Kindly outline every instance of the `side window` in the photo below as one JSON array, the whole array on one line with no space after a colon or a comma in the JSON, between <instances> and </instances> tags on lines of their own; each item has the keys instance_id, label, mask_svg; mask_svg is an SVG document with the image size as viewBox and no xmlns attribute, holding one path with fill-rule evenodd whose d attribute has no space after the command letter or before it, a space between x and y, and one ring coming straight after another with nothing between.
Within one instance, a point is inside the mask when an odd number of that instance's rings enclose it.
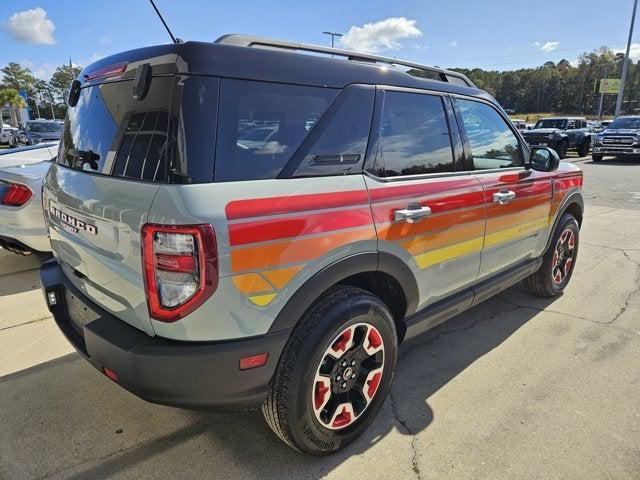
<instances>
[{"instance_id":1,"label":"side window","mask_svg":"<svg viewBox=\"0 0 640 480\"><path fill-rule=\"evenodd\" d=\"M374 90L373 86L353 85L345 88L318 124L297 153L292 163L299 165L293 176L318 175L339 175L353 173L361 173L361 166L364 161L372 118L374 99Z\"/></svg>"},{"instance_id":2,"label":"side window","mask_svg":"<svg viewBox=\"0 0 640 480\"><path fill-rule=\"evenodd\" d=\"M454 171L454 161L449 129L441 96L390 91L385 94L380 130L380 142L375 170L377 175L387 177L445 172Z\"/></svg>"},{"instance_id":3,"label":"side window","mask_svg":"<svg viewBox=\"0 0 640 480\"><path fill-rule=\"evenodd\" d=\"M504 120L494 108L484 103L469 100L457 99L456 102L459 108L470 146L473 159L473 165L476 170L521 166L523 162L522 154L518 140L516 136Z\"/></svg>"},{"instance_id":4,"label":"side window","mask_svg":"<svg viewBox=\"0 0 640 480\"><path fill-rule=\"evenodd\" d=\"M574 129L578 128L576 124L577 122L574 120L569 120L567 125L567 129Z\"/></svg>"},{"instance_id":5,"label":"side window","mask_svg":"<svg viewBox=\"0 0 640 480\"><path fill-rule=\"evenodd\" d=\"M222 80L221 89L214 176L215 181L231 181L275 178L300 146L313 126L326 110L337 94L338 90L321 88L238 80Z\"/></svg>"}]
</instances>

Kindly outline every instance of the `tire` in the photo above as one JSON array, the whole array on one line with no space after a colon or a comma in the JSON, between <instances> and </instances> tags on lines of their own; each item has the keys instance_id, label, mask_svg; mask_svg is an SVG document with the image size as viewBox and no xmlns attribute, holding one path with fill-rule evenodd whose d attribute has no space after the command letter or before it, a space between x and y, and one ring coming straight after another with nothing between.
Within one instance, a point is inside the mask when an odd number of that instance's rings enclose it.
<instances>
[{"instance_id":1,"label":"tire","mask_svg":"<svg viewBox=\"0 0 640 480\"><path fill-rule=\"evenodd\" d=\"M592 161L595 162L600 162L603 160L603 156L602 154L598 154L592 153Z\"/></svg>"},{"instance_id":2,"label":"tire","mask_svg":"<svg viewBox=\"0 0 640 480\"><path fill-rule=\"evenodd\" d=\"M270 427L282 441L301 452L316 456L332 454L343 448L362 434L375 417L390 390L397 359L397 335L393 318L385 304L377 297L361 289L352 287L335 287L326 292L304 314L294 329L284 349L271 382L267 399L262 407L263 416Z\"/></svg>"},{"instance_id":3,"label":"tire","mask_svg":"<svg viewBox=\"0 0 640 480\"><path fill-rule=\"evenodd\" d=\"M550 244L543 256L543 262L540 269L525 279L526 285L533 294L543 297L554 297L561 294L571 278L577 258L579 243L579 224L573 215L566 213L562 217L555 230Z\"/></svg>"},{"instance_id":4,"label":"tire","mask_svg":"<svg viewBox=\"0 0 640 480\"><path fill-rule=\"evenodd\" d=\"M560 159L562 159L566 158L568 149L568 143L565 139L559 143L557 148L556 151Z\"/></svg>"},{"instance_id":5,"label":"tire","mask_svg":"<svg viewBox=\"0 0 640 480\"><path fill-rule=\"evenodd\" d=\"M579 146L577 149L578 155L581 157L587 156L589 152L590 148L590 139L586 138Z\"/></svg>"}]
</instances>

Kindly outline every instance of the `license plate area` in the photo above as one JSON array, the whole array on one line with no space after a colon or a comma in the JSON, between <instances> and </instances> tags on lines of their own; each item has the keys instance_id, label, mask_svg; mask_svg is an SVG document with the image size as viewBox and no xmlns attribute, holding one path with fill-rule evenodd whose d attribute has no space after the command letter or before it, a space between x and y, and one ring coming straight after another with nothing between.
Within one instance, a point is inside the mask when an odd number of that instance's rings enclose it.
<instances>
[{"instance_id":1,"label":"license plate area","mask_svg":"<svg viewBox=\"0 0 640 480\"><path fill-rule=\"evenodd\" d=\"M99 318L99 315L87 306L75 295L69 290L65 288L65 302L67 314L71 325L81 337L84 337L84 326L88 323Z\"/></svg>"}]
</instances>

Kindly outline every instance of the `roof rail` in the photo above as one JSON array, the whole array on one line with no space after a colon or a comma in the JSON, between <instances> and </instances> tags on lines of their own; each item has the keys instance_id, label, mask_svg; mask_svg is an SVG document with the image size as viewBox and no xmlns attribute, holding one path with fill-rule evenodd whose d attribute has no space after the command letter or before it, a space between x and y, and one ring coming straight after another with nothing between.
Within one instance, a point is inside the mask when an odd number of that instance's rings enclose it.
<instances>
[{"instance_id":1,"label":"roof rail","mask_svg":"<svg viewBox=\"0 0 640 480\"><path fill-rule=\"evenodd\" d=\"M374 63L382 63L392 65L400 65L411 68L425 71L435 73L440 81L476 88L471 80L463 74L433 66L429 66L388 57L342 49L270 39L266 38L236 34L228 34L218 38L214 43L237 46L250 47L258 47L320 53L335 56L345 57L349 60L356 61Z\"/></svg>"}]
</instances>

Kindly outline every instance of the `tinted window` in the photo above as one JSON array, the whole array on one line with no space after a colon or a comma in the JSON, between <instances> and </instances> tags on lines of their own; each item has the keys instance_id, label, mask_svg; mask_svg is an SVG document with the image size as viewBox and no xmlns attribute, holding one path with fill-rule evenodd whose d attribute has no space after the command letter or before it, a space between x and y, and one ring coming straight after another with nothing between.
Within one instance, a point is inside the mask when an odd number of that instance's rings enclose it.
<instances>
[{"instance_id":1,"label":"tinted window","mask_svg":"<svg viewBox=\"0 0 640 480\"><path fill-rule=\"evenodd\" d=\"M301 157L301 162L295 173L296 176L313 175L336 175L361 172L361 167L365 155L373 110L374 96L374 88L370 86L353 86L346 87L310 135L293 163L298 164L297 159Z\"/></svg>"},{"instance_id":2,"label":"tinted window","mask_svg":"<svg viewBox=\"0 0 640 480\"><path fill-rule=\"evenodd\" d=\"M456 101L459 107L471 150L474 169L485 169L502 168L522 165L523 161L518 139L509 127L506 122L495 109L484 103L458 99Z\"/></svg>"},{"instance_id":3,"label":"tinted window","mask_svg":"<svg viewBox=\"0 0 640 480\"><path fill-rule=\"evenodd\" d=\"M215 181L230 181L275 178L296 151L317 121L321 117L337 94L338 90L259 82L231 80L224 80L221 87L215 169Z\"/></svg>"},{"instance_id":4,"label":"tinted window","mask_svg":"<svg viewBox=\"0 0 640 480\"><path fill-rule=\"evenodd\" d=\"M385 94L381 123L379 157L376 161L376 174L387 177L405 175L411 175L453 171L453 156L448 125L442 100L440 96L388 91Z\"/></svg>"},{"instance_id":5,"label":"tinted window","mask_svg":"<svg viewBox=\"0 0 640 480\"><path fill-rule=\"evenodd\" d=\"M640 129L640 117L620 117L611 123L607 122L602 122L602 125L605 126L609 125L611 129Z\"/></svg>"},{"instance_id":6,"label":"tinted window","mask_svg":"<svg viewBox=\"0 0 640 480\"><path fill-rule=\"evenodd\" d=\"M544 129L548 128L563 129L567 128L567 120L557 119L544 119L538 121L535 125L534 129Z\"/></svg>"}]
</instances>

